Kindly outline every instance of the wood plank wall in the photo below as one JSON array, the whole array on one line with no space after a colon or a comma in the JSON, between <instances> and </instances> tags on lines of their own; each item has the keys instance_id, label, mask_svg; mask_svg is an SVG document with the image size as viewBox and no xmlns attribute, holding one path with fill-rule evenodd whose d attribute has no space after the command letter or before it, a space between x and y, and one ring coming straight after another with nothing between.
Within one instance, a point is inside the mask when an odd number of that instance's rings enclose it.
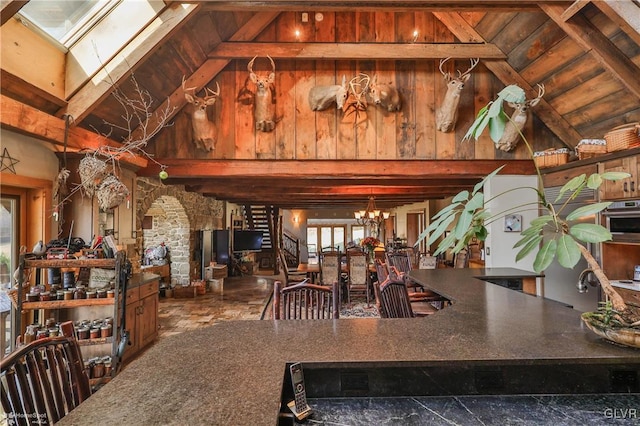
<instances>
[{"instance_id":1,"label":"wood plank wall","mask_svg":"<svg viewBox=\"0 0 640 426\"><path fill-rule=\"evenodd\" d=\"M521 142L515 151L508 153L496 150L488 136L483 136L476 142L461 142L463 137L478 111L504 87L481 63L474 71L462 94L457 125L454 132L443 133L436 130L435 113L446 91L446 83L439 71L437 60L404 61L374 60L276 60L276 106L277 124L274 132L255 132L252 114L253 106L244 96L255 87L248 81L247 60L233 60L215 79L223 90L210 115L218 125L218 141L214 152L199 151L192 142L188 106L176 116L174 125L163 130L150 147L158 158L267 159L351 159L462 159L529 158L526 148ZM415 27L421 29L416 42L448 43L457 41L451 32L429 12L368 12L326 12L321 22L316 22L312 13L308 23L301 23L300 14L284 12L255 39L259 42L362 42L411 43ZM364 119L355 123L334 107L316 113L309 108L307 97L309 91L314 85L339 84L344 74L349 80L360 72L378 76L378 81L395 84L402 97L402 110L395 113L370 105ZM530 119L525 132L538 149L563 146L539 120ZM451 73L468 69L469 60L448 61L445 68ZM255 72L268 71L270 67L264 50L254 64ZM482 14L468 14L467 19L474 25L482 18ZM485 23L485 32L491 33L490 23ZM296 38L294 29L301 29L300 37ZM215 81L208 86L215 88Z\"/></svg>"}]
</instances>

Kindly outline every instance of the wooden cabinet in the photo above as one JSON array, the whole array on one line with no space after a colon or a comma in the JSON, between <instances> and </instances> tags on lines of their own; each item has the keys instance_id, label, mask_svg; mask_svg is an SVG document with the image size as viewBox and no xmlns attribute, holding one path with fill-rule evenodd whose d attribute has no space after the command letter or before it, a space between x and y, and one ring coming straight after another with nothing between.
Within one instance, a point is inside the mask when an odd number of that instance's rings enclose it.
<instances>
[{"instance_id":1,"label":"wooden cabinet","mask_svg":"<svg viewBox=\"0 0 640 426\"><path fill-rule=\"evenodd\" d=\"M616 182L609 181L605 181L600 189L600 200L614 200L636 198L640 198L640 155L632 155L634 156L623 157L606 161L600 163L600 172L626 172L632 175L628 178Z\"/></svg>"},{"instance_id":2,"label":"wooden cabinet","mask_svg":"<svg viewBox=\"0 0 640 426\"><path fill-rule=\"evenodd\" d=\"M155 340L158 336L158 311L159 281L157 278L147 281L145 278L140 285L128 289L126 294L125 321L125 327L129 334L129 343L124 353L123 360L126 361L135 357L138 353Z\"/></svg>"},{"instance_id":3,"label":"wooden cabinet","mask_svg":"<svg viewBox=\"0 0 640 426\"><path fill-rule=\"evenodd\" d=\"M117 252L115 258L107 259L30 259L21 254L19 267L21 272L18 276L31 277L30 286L45 281L40 286L47 291L51 289L51 284L42 276L53 270L77 273L77 285L83 284L89 290L108 287L113 290L113 297L96 298L83 298L67 300L58 300L55 294L51 293L50 300L26 301L27 287L20 285L17 297L17 307L19 312L26 312L26 317L43 325L47 318L53 318L56 322L73 321L77 323L87 320L91 322L104 320L108 317L112 318L111 336L94 338L77 338L84 361L111 356L112 375L92 378L90 382L94 385L110 380L113 374L118 370L117 365L119 361L118 352L120 337L118 327L121 313L120 292L122 285L121 271L125 266L126 257L124 252ZM27 324L22 324L19 317L16 327L20 334L25 332Z\"/></svg>"}]
</instances>

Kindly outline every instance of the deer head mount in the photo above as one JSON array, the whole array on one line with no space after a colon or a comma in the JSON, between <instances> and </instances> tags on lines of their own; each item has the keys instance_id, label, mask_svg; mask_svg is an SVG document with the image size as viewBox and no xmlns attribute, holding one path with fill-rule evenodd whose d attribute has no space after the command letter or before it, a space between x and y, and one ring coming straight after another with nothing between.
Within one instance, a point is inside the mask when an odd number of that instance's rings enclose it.
<instances>
[{"instance_id":1,"label":"deer head mount","mask_svg":"<svg viewBox=\"0 0 640 426\"><path fill-rule=\"evenodd\" d=\"M254 117L256 130L264 132L269 132L275 129L275 119L275 64L272 58L267 55L272 67L272 71L265 75L259 75L253 72L253 65L257 56L254 56L248 64L249 77L256 86L256 91L254 97Z\"/></svg>"},{"instance_id":2,"label":"deer head mount","mask_svg":"<svg viewBox=\"0 0 640 426\"><path fill-rule=\"evenodd\" d=\"M504 132L499 140L495 147L503 151L510 151L515 148L520 139L521 133L526 123L528 116L528 109L538 104L545 92L544 85L538 83L538 94L536 98L519 103L508 102L508 105L515 109L509 120L505 126Z\"/></svg>"},{"instance_id":3,"label":"deer head mount","mask_svg":"<svg viewBox=\"0 0 640 426\"><path fill-rule=\"evenodd\" d=\"M398 90L390 84L378 83L378 76L375 75L369 86L369 92L372 100L375 105L378 105L390 112L399 111L401 107L401 99Z\"/></svg>"},{"instance_id":4,"label":"deer head mount","mask_svg":"<svg viewBox=\"0 0 640 426\"><path fill-rule=\"evenodd\" d=\"M440 60L439 70L447 82L447 91L440 107L437 111L436 120L436 129L442 132L450 132L455 128L458 112L458 107L460 99L460 94L463 89L466 82L470 77L470 72L476 67L479 62L479 58L474 59L470 59L470 67L463 73L457 70L459 76L455 77L450 74L452 73L442 71L443 66L450 58Z\"/></svg>"},{"instance_id":5,"label":"deer head mount","mask_svg":"<svg viewBox=\"0 0 640 426\"><path fill-rule=\"evenodd\" d=\"M345 104L343 107L344 115L344 119L353 119L354 124L366 119L366 112L368 105L366 97L371 80L370 76L364 73L359 73L359 75L351 79L349 83L348 96Z\"/></svg>"},{"instance_id":6,"label":"deer head mount","mask_svg":"<svg viewBox=\"0 0 640 426\"><path fill-rule=\"evenodd\" d=\"M345 74L343 76L341 85L318 85L310 89L308 97L310 108L314 111L319 111L327 109L334 103L335 103L338 109L342 109L348 96L348 87Z\"/></svg>"},{"instance_id":7,"label":"deer head mount","mask_svg":"<svg viewBox=\"0 0 640 426\"><path fill-rule=\"evenodd\" d=\"M195 93L195 87L185 88L185 78L183 75L182 83L182 87L186 101L193 106L193 111L191 115L191 120L193 132L193 141L196 147L208 151L214 151L217 138L217 127L214 122L208 119L207 112L207 107L215 104L220 94L220 87L216 81L216 91L212 91L207 87L205 87L205 97L198 97Z\"/></svg>"}]
</instances>

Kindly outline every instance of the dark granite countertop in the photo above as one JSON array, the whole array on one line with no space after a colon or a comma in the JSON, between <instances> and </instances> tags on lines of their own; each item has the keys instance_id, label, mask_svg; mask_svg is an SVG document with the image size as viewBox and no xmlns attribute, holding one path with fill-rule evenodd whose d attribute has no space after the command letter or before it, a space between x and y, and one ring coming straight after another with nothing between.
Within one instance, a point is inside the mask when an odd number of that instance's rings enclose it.
<instances>
[{"instance_id":1,"label":"dark granite countertop","mask_svg":"<svg viewBox=\"0 0 640 426\"><path fill-rule=\"evenodd\" d=\"M416 279L453 300L453 305L429 317L412 319L354 319L287 321L242 321L226 322L162 339L129 365L114 379L62 420L60 424L142 424L275 425L279 407L286 362L298 361L330 366L334 363L345 365L371 364L390 366L412 363L434 364L458 361L531 364L573 362L590 364L609 363L638 366L640 362L640 351L610 344L597 337L582 325L579 312L540 298L511 290L479 280L474 276L531 277L537 274L509 269L437 269L412 272Z\"/></svg>"}]
</instances>

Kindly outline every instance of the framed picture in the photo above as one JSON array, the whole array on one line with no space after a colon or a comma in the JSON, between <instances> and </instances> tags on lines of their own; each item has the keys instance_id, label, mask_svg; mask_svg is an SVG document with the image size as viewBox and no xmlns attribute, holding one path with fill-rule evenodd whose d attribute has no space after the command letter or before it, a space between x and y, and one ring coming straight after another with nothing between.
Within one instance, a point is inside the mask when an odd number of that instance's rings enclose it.
<instances>
[{"instance_id":1,"label":"framed picture","mask_svg":"<svg viewBox=\"0 0 640 426\"><path fill-rule=\"evenodd\" d=\"M511 214L505 216L504 221L504 232L522 232L522 216L519 214Z\"/></svg>"}]
</instances>

